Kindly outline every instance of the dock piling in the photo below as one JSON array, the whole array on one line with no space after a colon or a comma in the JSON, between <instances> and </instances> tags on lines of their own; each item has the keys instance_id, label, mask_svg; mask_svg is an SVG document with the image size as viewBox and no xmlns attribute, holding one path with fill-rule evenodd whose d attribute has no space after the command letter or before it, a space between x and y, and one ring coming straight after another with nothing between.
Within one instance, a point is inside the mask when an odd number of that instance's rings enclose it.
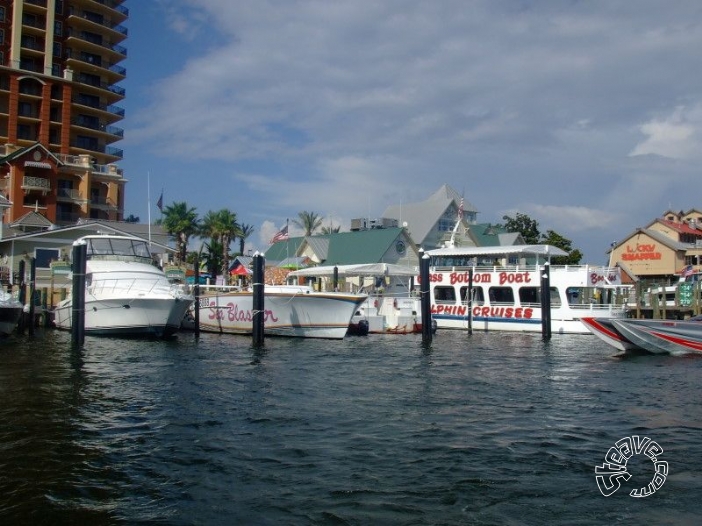
<instances>
[{"instance_id":1,"label":"dock piling","mask_svg":"<svg viewBox=\"0 0 702 526\"><path fill-rule=\"evenodd\" d=\"M87 244L83 241L76 241L73 245L72 276L72 310L71 314L72 318L71 328L72 344L75 348L84 345L85 333L85 295Z\"/></svg>"},{"instance_id":2,"label":"dock piling","mask_svg":"<svg viewBox=\"0 0 702 526\"><path fill-rule=\"evenodd\" d=\"M551 308L550 285L550 275L549 266L547 263L543 268L541 274L541 307L542 329L542 336L544 340L550 340L552 335L551 324Z\"/></svg>"},{"instance_id":3,"label":"dock piling","mask_svg":"<svg viewBox=\"0 0 702 526\"><path fill-rule=\"evenodd\" d=\"M431 301L429 269L430 267L430 259L429 255L420 250L420 287L421 305L422 327L422 341L426 344L431 343L432 339Z\"/></svg>"},{"instance_id":4,"label":"dock piling","mask_svg":"<svg viewBox=\"0 0 702 526\"><path fill-rule=\"evenodd\" d=\"M254 346L259 347L263 345L264 339L264 307L264 271L265 259L262 254L256 252L253 257L253 323L252 334Z\"/></svg>"}]
</instances>

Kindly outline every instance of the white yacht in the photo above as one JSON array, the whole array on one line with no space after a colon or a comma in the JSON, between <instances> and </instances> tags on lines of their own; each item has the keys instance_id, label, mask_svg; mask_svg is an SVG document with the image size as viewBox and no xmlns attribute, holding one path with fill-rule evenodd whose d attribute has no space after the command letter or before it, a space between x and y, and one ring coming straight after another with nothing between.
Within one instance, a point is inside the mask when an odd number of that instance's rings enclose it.
<instances>
[{"instance_id":1,"label":"white yacht","mask_svg":"<svg viewBox=\"0 0 702 526\"><path fill-rule=\"evenodd\" d=\"M162 269L155 264L147 241L135 237L116 235L88 235L78 241L87 244L86 263L85 319L85 334L102 335L168 337L178 331L186 313L194 300L193 296L183 291L181 287L170 283ZM72 325L73 302L70 296L58 304L54 311L54 323L57 328L70 330Z\"/></svg>"}]
</instances>

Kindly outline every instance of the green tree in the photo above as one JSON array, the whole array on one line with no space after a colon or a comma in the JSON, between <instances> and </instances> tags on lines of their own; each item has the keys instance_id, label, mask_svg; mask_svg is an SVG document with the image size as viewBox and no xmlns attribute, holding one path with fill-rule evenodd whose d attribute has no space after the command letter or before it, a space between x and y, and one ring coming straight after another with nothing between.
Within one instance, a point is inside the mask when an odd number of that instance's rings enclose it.
<instances>
[{"instance_id":1,"label":"green tree","mask_svg":"<svg viewBox=\"0 0 702 526\"><path fill-rule=\"evenodd\" d=\"M200 261L204 263L211 278L213 283L222 268L222 260L223 248L221 242L216 239L211 239L202 245L200 256ZM226 279L226 273L224 275Z\"/></svg>"},{"instance_id":2,"label":"green tree","mask_svg":"<svg viewBox=\"0 0 702 526\"><path fill-rule=\"evenodd\" d=\"M227 209L222 209L215 212L208 212L203 219L200 230L200 235L208 237L213 241L218 242L222 250L221 257L221 273L226 279L228 276L228 270L230 258L230 245L235 239L240 230L240 226L237 222L236 214Z\"/></svg>"},{"instance_id":3,"label":"green tree","mask_svg":"<svg viewBox=\"0 0 702 526\"><path fill-rule=\"evenodd\" d=\"M133 216L135 215L131 214L126 218L123 220L127 223L138 223L140 222L140 218L137 216Z\"/></svg>"},{"instance_id":4,"label":"green tree","mask_svg":"<svg viewBox=\"0 0 702 526\"><path fill-rule=\"evenodd\" d=\"M573 249L571 240L566 238L552 230L548 230L546 234L542 236L541 243L555 246L569 253L567 256L560 256L552 258L551 263L558 265L575 265L579 264L583 256L582 252L578 249Z\"/></svg>"},{"instance_id":5,"label":"green tree","mask_svg":"<svg viewBox=\"0 0 702 526\"><path fill-rule=\"evenodd\" d=\"M167 232L175 238L176 250L176 264L180 264L186 260L186 256L188 243L190 237L197 234L199 230L199 222L196 208L189 208L186 202L176 202L165 207L163 211L163 217L157 220L156 224L162 225Z\"/></svg>"},{"instance_id":6,"label":"green tree","mask_svg":"<svg viewBox=\"0 0 702 526\"><path fill-rule=\"evenodd\" d=\"M519 232L524 240L525 244L539 244L541 236L538 226L538 222L534 220L525 214L517 213L514 218L506 215L501 218L505 221L504 225L498 225L512 232Z\"/></svg>"},{"instance_id":7,"label":"green tree","mask_svg":"<svg viewBox=\"0 0 702 526\"><path fill-rule=\"evenodd\" d=\"M293 224L294 223L305 230L305 236L311 236L315 231L321 227L323 222L323 218L318 214L314 212L308 211L303 211L298 213L299 220L293 220Z\"/></svg>"},{"instance_id":8,"label":"green tree","mask_svg":"<svg viewBox=\"0 0 702 526\"><path fill-rule=\"evenodd\" d=\"M552 230L547 230L547 234L542 234L539 230L537 222L525 214L517 213L514 218L506 215L502 217L506 224L500 226L505 228L511 232L519 232L526 244L549 244L568 252L568 256L558 256L551 259L551 264L564 265L574 265L579 264L583 256L581 251L572 247L572 241Z\"/></svg>"},{"instance_id":9,"label":"green tree","mask_svg":"<svg viewBox=\"0 0 702 526\"><path fill-rule=\"evenodd\" d=\"M326 227L322 227L321 233L323 234L327 234L338 233L340 230L340 226L332 227L334 226L324 226Z\"/></svg>"},{"instance_id":10,"label":"green tree","mask_svg":"<svg viewBox=\"0 0 702 526\"><path fill-rule=\"evenodd\" d=\"M255 229L253 225L245 224L240 224L239 230L237 234L239 241L240 254L244 256L245 245L246 239L251 236Z\"/></svg>"}]
</instances>

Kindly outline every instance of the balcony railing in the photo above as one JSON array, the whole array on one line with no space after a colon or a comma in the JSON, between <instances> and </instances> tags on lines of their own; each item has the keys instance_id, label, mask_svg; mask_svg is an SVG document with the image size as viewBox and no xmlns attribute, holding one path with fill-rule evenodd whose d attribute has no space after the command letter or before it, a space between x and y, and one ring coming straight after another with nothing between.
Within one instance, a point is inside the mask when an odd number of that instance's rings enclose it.
<instances>
[{"instance_id":1,"label":"balcony railing","mask_svg":"<svg viewBox=\"0 0 702 526\"><path fill-rule=\"evenodd\" d=\"M120 117L124 117L125 113L124 109L118 106L114 105L106 105L95 101L90 98L82 97L75 97L71 100L76 104L78 104L107 112Z\"/></svg>"},{"instance_id":2,"label":"balcony railing","mask_svg":"<svg viewBox=\"0 0 702 526\"><path fill-rule=\"evenodd\" d=\"M66 188L59 188L57 191L57 198L62 200L79 201L77 202L87 201L80 193L78 190Z\"/></svg>"},{"instance_id":3,"label":"balcony railing","mask_svg":"<svg viewBox=\"0 0 702 526\"><path fill-rule=\"evenodd\" d=\"M72 142L70 146L81 149L88 150L95 152L99 152L122 159L123 157L123 150L110 146L105 146L97 144L91 144L76 142Z\"/></svg>"},{"instance_id":4,"label":"balcony railing","mask_svg":"<svg viewBox=\"0 0 702 526\"><path fill-rule=\"evenodd\" d=\"M119 158L122 159L123 157L123 151L124 150L109 146L105 146L105 153Z\"/></svg>"},{"instance_id":5,"label":"balcony railing","mask_svg":"<svg viewBox=\"0 0 702 526\"><path fill-rule=\"evenodd\" d=\"M57 212L56 219L58 223L76 223L81 217L79 213Z\"/></svg>"},{"instance_id":6,"label":"balcony railing","mask_svg":"<svg viewBox=\"0 0 702 526\"><path fill-rule=\"evenodd\" d=\"M97 174L105 176L116 177L122 180L123 176L123 169L119 168L114 164L110 164L106 165L95 165L91 171L93 174Z\"/></svg>"},{"instance_id":7,"label":"balcony railing","mask_svg":"<svg viewBox=\"0 0 702 526\"><path fill-rule=\"evenodd\" d=\"M127 48L119 44L110 41L102 37L102 35L96 35L92 33L84 31L77 31L69 30L67 32L67 36L76 38L103 48L120 54L126 57L127 55Z\"/></svg>"},{"instance_id":8,"label":"balcony railing","mask_svg":"<svg viewBox=\"0 0 702 526\"><path fill-rule=\"evenodd\" d=\"M129 12L128 8L127 8L122 5L117 3L112 0L95 0L96 2L106 6L115 10L127 16L128 16Z\"/></svg>"},{"instance_id":9,"label":"balcony railing","mask_svg":"<svg viewBox=\"0 0 702 526\"><path fill-rule=\"evenodd\" d=\"M124 130L121 128L112 125L108 125L99 121L95 121L91 119L87 119L78 117L72 120L72 124L86 128L107 133L121 138L124 136Z\"/></svg>"},{"instance_id":10,"label":"balcony railing","mask_svg":"<svg viewBox=\"0 0 702 526\"><path fill-rule=\"evenodd\" d=\"M90 204L92 208L103 210L114 211L118 210L118 207L110 200L105 197L92 197L90 200Z\"/></svg>"},{"instance_id":11,"label":"balcony railing","mask_svg":"<svg viewBox=\"0 0 702 526\"><path fill-rule=\"evenodd\" d=\"M51 191L51 187L50 180L45 178L33 176L24 176L22 183L22 188L26 190L39 190L45 192Z\"/></svg>"},{"instance_id":12,"label":"balcony railing","mask_svg":"<svg viewBox=\"0 0 702 526\"><path fill-rule=\"evenodd\" d=\"M128 30L125 26L119 25L112 25L112 20L109 18L93 12L81 10L75 10L71 9L69 12L69 16L75 16L81 18L90 22L124 35L125 37L128 36Z\"/></svg>"}]
</instances>

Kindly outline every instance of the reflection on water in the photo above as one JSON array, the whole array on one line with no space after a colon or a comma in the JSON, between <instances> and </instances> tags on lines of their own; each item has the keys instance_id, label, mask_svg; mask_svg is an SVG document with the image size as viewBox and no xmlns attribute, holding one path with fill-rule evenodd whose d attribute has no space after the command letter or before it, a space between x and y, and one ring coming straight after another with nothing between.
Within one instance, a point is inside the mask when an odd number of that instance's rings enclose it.
<instances>
[{"instance_id":1,"label":"reflection on water","mask_svg":"<svg viewBox=\"0 0 702 526\"><path fill-rule=\"evenodd\" d=\"M423 345L419 335L353 337L339 342L268 338L263 349L252 348L249 337L183 334L171 341L137 341L87 337L83 350L71 350L70 334L50 331L30 337L11 337L0 344L0 518L7 524L462 524L601 524L606 522L674 524L696 523L701 483L700 425L701 357L619 355L592 336L555 336L549 343L532 334L493 334L438 331L430 346ZM617 439L635 434L649 436L663 447L671 472L662 489L648 499L631 499L628 486L607 499L597 489L594 470ZM646 480L648 464L631 462L635 481Z\"/></svg>"}]
</instances>

